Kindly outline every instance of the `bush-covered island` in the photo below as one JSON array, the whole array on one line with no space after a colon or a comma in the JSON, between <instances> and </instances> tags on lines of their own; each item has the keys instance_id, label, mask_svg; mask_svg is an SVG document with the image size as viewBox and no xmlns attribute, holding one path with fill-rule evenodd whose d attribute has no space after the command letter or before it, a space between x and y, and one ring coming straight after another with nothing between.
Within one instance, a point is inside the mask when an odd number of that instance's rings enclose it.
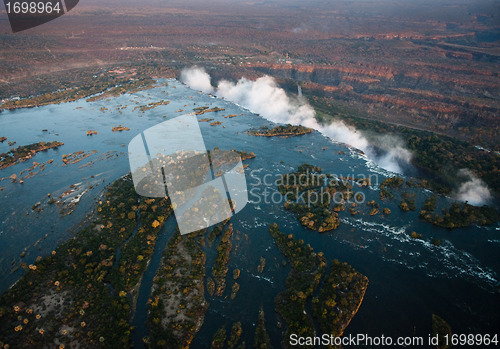
<instances>
[{"instance_id":1,"label":"bush-covered island","mask_svg":"<svg viewBox=\"0 0 500 349\"><path fill-rule=\"evenodd\" d=\"M337 229L340 224L339 212L344 211L349 199L353 197L354 193L354 186L360 188L368 186L370 182L368 178L355 178L349 177L341 178L337 178L330 174L323 174L321 168L307 164L303 164L298 167L297 171L281 175L278 184L278 190L285 198L285 209L292 211L297 217L302 225L306 228L320 232L326 232ZM353 206L350 210L352 214L356 214Z\"/></svg>"},{"instance_id":2,"label":"bush-covered island","mask_svg":"<svg viewBox=\"0 0 500 349\"><path fill-rule=\"evenodd\" d=\"M303 240L296 241L291 234L287 235L281 232L276 224L270 226L270 233L273 237L279 249L288 260L292 268L287 278L285 291L279 294L276 299L276 310L287 324L282 343L283 348L291 347L289 340L291 333L304 337L313 336L320 332L330 334L334 336L341 336L348 325L357 312L363 300L368 283L367 277L354 270L350 265L334 260L326 277L327 261L322 252L316 253L309 245L305 245ZM309 312L310 306L312 304L312 314Z\"/></svg>"},{"instance_id":3,"label":"bush-covered island","mask_svg":"<svg viewBox=\"0 0 500 349\"><path fill-rule=\"evenodd\" d=\"M497 208L488 206L484 206L480 207L471 205L467 203L454 202L441 209L441 212L437 211L439 195L432 193L425 200L420 211L419 217L426 222L443 228L452 229L468 227L474 225L488 226L497 222L500 220L500 214ZM382 182L380 186L380 198L385 201L395 199L399 197L399 207L403 212L416 211L416 193L411 193L406 191L400 192L403 187L406 189L422 186L421 181L411 179L406 181L400 177L389 177Z\"/></svg>"},{"instance_id":4,"label":"bush-covered island","mask_svg":"<svg viewBox=\"0 0 500 349\"><path fill-rule=\"evenodd\" d=\"M52 142L40 142L25 146L21 146L15 149L12 149L9 153L0 153L0 169L4 169L11 166L15 165L15 164L29 160L39 152L44 151L62 146L65 143L54 141Z\"/></svg>"},{"instance_id":5,"label":"bush-covered island","mask_svg":"<svg viewBox=\"0 0 500 349\"><path fill-rule=\"evenodd\" d=\"M205 254L195 240L206 232L203 230L196 233L181 236L178 231L169 241L158 272L154 280L149 306L148 325L150 332L149 346L153 348L189 348L191 342L203 323L205 314L209 305L204 296L205 263L206 259Z\"/></svg>"},{"instance_id":6,"label":"bush-covered island","mask_svg":"<svg viewBox=\"0 0 500 349\"><path fill-rule=\"evenodd\" d=\"M271 129L269 129L266 125L258 129L248 131L249 135L257 136L270 137L280 136L281 137L289 137L298 136L310 133L314 131L313 129L309 128L299 125L293 125L289 124L284 126L277 126Z\"/></svg>"},{"instance_id":7,"label":"bush-covered island","mask_svg":"<svg viewBox=\"0 0 500 349\"><path fill-rule=\"evenodd\" d=\"M132 300L139 282L154 248L156 237L164 222L172 211L168 199L147 199L139 197L136 193L130 176L125 176L112 184L98 203L90 223L79 231L74 238L62 244L47 257L32 265L24 265L27 272L20 280L0 297L0 346L41 348L46 347L122 348L129 346L131 334L130 318L134 307Z\"/></svg>"}]
</instances>

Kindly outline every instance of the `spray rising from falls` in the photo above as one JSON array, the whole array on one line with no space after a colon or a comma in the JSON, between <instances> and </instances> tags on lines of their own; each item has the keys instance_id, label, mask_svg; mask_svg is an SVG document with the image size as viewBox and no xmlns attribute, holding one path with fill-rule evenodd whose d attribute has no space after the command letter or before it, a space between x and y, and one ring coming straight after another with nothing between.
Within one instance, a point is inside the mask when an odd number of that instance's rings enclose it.
<instances>
[{"instance_id":1,"label":"spray rising from falls","mask_svg":"<svg viewBox=\"0 0 500 349\"><path fill-rule=\"evenodd\" d=\"M401 164L408 164L412 154L402 146L402 142L392 137L385 137L383 144L388 144L387 149L378 152L361 132L350 126L340 121L336 121L328 125L320 125L316 119L315 110L302 98L293 98L287 95L285 91L277 85L274 79L267 75L254 81L242 78L236 83L224 80L220 81L217 88L211 87L211 77L201 68L195 67L181 71L181 80L190 87L208 93L213 93L218 96L239 104L273 122L289 124L302 125L316 130L335 141L347 144L363 151L369 159L377 163L380 167L393 172L402 173Z\"/></svg>"},{"instance_id":2,"label":"spray rising from falls","mask_svg":"<svg viewBox=\"0 0 500 349\"><path fill-rule=\"evenodd\" d=\"M207 93L213 92L213 88L211 84L211 79L204 69L199 67L193 67L189 69L184 69L181 73L181 81L182 81L191 88L197 90Z\"/></svg>"},{"instance_id":3,"label":"spray rising from falls","mask_svg":"<svg viewBox=\"0 0 500 349\"><path fill-rule=\"evenodd\" d=\"M328 125L322 125L318 123L315 111L304 98L295 98L288 96L284 90L280 88L272 77L268 76L261 77L254 81L242 78L236 83L224 80L220 81L216 89L211 84L211 77L203 68L193 67L182 71L181 80L191 88L207 93L212 93L238 104L254 112L275 123L302 125L316 130L335 141L347 144L363 151L367 158L377 163L379 167L392 172L403 173L402 167L410 164L412 153L406 148L402 140L393 136L381 136L376 138L378 148L373 145L362 132L340 121L335 121ZM463 180L461 185L454 195L458 200L467 201L473 205L480 206L488 203L492 198L491 193L483 181L478 178L469 170L462 170L456 175Z\"/></svg>"},{"instance_id":4,"label":"spray rising from falls","mask_svg":"<svg viewBox=\"0 0 500 349\"><path fill-rule=\"evenodd\" d=\"M455 196L458 199L464 201L468 201L469 204L477 206L481 206L490 202L493 198L492 194L484 182L479 178L471 171L467 169L462 169L458 172L458 176L465 180L459 188Z\"/></svg>"}]
</instances>

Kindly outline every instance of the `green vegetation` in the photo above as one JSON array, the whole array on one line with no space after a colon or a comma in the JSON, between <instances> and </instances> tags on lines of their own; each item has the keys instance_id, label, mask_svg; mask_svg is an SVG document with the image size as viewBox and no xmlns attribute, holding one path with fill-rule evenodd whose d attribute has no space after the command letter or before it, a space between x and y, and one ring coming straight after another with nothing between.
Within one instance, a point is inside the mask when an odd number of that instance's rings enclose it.
<instances>
[{"instance_id":1,"label":"green vegetation","mask_svg":"<svg viewBox=\"0 0 500 349\"><path fill-rule=\"evenodd\" d=\"M349 183L344 184L344 181L330 181L328 186L324 187L326 180L326 176L320 173L322 169L306 164L298 167L298 170L289 174L281 175L278 185L278 190L287 200L284 205L285 209L290 210L295 213L302 225L309 229L321 232L325 232L336 229L340 223L337 212L331 207L332 198L338 190L345 197L350 197L348 193L352 187ZM295 202L290 201L295 199Z\"/></svg>"},{"instance_id":2,"label":"green vegetation","mask_svg":"<svg viewBox=\"0 0 500 349\"><path fill-rule=\"evenodd\" d=\"M367 201L367 206L370 207L371 207L370 214L369 212L370 216L371 216L375 215L379 213L379 204L373 200L368 202Z\"/></svg>"},{"instance_id":3,"label":"green vegetation","mask_svg":"<svg viewBox=\"0 0 500 349\"><path fill-rule=\"evenodd\" d=\"M290 334L296 334L299 336L313 336L315 331L313 321L310 315L306 314L306 301L311 298L326 270L326 260L321 253L317 254L313 252L310 246L304 245L303 241L296 241L291 234L287 236L281 232L276 224L270 226L270 232L284 256L289 260L292 268L286 282L286 289L276 297L276 311L281 315L288 325L283 338L289 338ZM282 344L285 348L289 346L288 340L284 340Z\"/></svg>"},{"instance_id":4,"label":"green vegetation","mask_svg":"<svg viewBox=\"0 0 500 349\"><path fill-rule=\"evenodd\" d=\"M431 243L435 246L440 246L442 245L442 241L436 238L432 239Z\"/></svg>"},{"instance_id":5,"label":"green vegetation","mask_svg":"<svg viewBox=\"0 0 500 349\"><path fill-rule=\"evenodd\" d=\"M0 153L0 170L28 160L32 158L37 153L42 151L46 151L50 149L56 149L65 144L61 142L54 141L52 142L40 142L25 146L21 146L6 153Z\"/></svg>"},{"instance_id":6,"label":"green vegetation","mask_svg":"<svg viewBox=\"0 0 500 349\"><path fill-rule=\"evenodd\" d=\"M238 151L234 149L229 151L222 151L217 147L213 149L215 150L211 150L208 155L209 160L212 162L214 167L219 167L225 164L236 164L236 158L239 162L239 157L241 157L242 161L249 159L255 158L255 154L253 152L249 153L245 151Z\"/></svg>"},{"instance_id":7,"label":"green vegetation","mask_svg":"<svg viewBox=\"0 0 500 349\"><path fill-rule=\"evenodd\" d=\"M21 100L12 100L0 106L0 110L17 108L30 107L74 101L84 98L103 99L126 93L133 93L154 87L155 81L152 77L159 78L174 78L176 74L171 67L159 62L142 60L138 62L130 62L117 65L98 66L92 65L85 68L64 69L44 74L37 73L36 79L31 78L12 81L8 84L3 84L0 88L2 96L19 95Z\"/></svg>"},{"instance_id":8,"label":"green vegetation","mask_svg":"<svg viewBox=\"0 0 500 349\"><path fill-rule=\"evenodd\" d=\"M135 233L134 238L127 242L121 250L120 258L115 267L110 273L109 278L113 282L114 286L117 290L130 290L139 283L141 277L147 266L147 264L153 253L157 236L164 223L172 211L168 200L149 199L141 197L139 204L132 206L132 210L126 213L128 220L137 211L142 223ZM120 217L126 218L125 213L121 213Z\"/></svg>"},{"instance_id":9,"label":"green vegetation","mask_svg":"<svg viewBox=\"0 0 500 349\"><path fill-rule=\"evenodd\" d=\"M473 206L466 203L461 204L456 202L451 204L449 208L443 208L441 214L434 213L437 206L437 195L431 195L425 201L420 212L420 218L429 223L442 227L450 229L468 227L475 224L480 225L490 225L496 222L500 219L499 212L493 208L487 207L488 206L479 207Z\"/></svg>"},{"instance_id":10,"label":"green vegetation","mask_svg":"<svg viewBox=\"0 0 500 349\"><path fill-rule=\"evenodd\" d=\"M220 236L224 230L225 225L226 225L228 220L227 220L219 224L212 228L207 238L209 247L213 247L212 246L218 236Z\"/></svg>"},{"instance_id":11,"label":"green vegetation","mask_svg":"<svg viewBox=\"0 0 500 349\"><path fill-rule=\"evenodd\" d=\"M266 328L265 318L265 314L262 308L261 308L259 312L259 316L255 332L254 341L254 346L252 346L256 349L271 349L270 339L267 333Z\"/></svg>"},{"instance_id":12,"label":"green vegetation","mask_svg":"<svg viewBox=\"0 0 500 349\"><path fill-rule=\"evenodd\" d=\"M130 128L126 127L125 127L120 124L120 125L116 127L112 127L112 132L119 132L126 131L130 131Z\"/></svg>"},{"instance_id":13,"label":"green vegetation","mask_svg":"<svg viewBox=\"0 0 500 349\"><path fill-rule=\"evenodd\" d=\"M96 80L92 80L86 83L81 84L78 88L69 88L47 93L33 97L26 98L16 101L10 101L0 106L0 109L13 109L29 107L34 107L52 104L71 102L94 95L98 95L87 99L90 102L110 97L115 97L125 93L133 93L153 87L155 81L149 77L144 77L139 79L117 78L107 75L100 75Z\"/></svg>"},{"instance_id":14,"label":"green vegetation","mask_svg":"<svg viewBox=\"0 0 500 349\"><path fill-rule=\"evenodd\" d=\"M392 188L397 188L401 187L404 183L404 179L402 177L398 177L397 176L393 177L390 177L385 179L382 183L380 187L383 188L387 187Z\"/></svg>"},{"instance_id":15,"label":"green vegetation","mask_svg":"<svg viewBox=\"0 0 500 349\"><path fill-rule=\"evenodd\" d=\"M416 205L415 200L416 194L411 194L406 192L402 194L402 199L400 203L399 202L399 207L403 212L414 211L416 210Z\"/></svg>"},{"instance_id":16,"label":"green vegetation","mask_svg":"<svg viewBox=\"0 0 500 349\"><path fill-rule=\"evenodd\" d=\"M227 334L226 329L223 327L216 332L213 338L211 345L211 349L220 349L224 348L226 342Z\"/></svg>"},{"instance_id":17,"label":"green vegetation","mask_svg":"<svg viewBox=\"0 0 500 349\"><path fill-rule=\"evenodd\" d=\"M153 102L146 104L148 105L135 106L133 110L133 111L137 111L135 110L139 109L139 111L144 112L155 108L159 106L164 106L169 104L170 102L171 101L167 101L161 100L157 102Z\"/></svg>"},{"instance_id":18,"label":"green vegetation","mask_svg":"<svg viewBox=\"0 0 500 349\"><path fill-rule=\"evenodd\" d=\"M410 236L411 236L412 239L422 239L422 234L416 233L418 232L413 231Z\"/></svg>"},{"instance_id":19,"label":"green vegetation","mask_svg":"<svg viewBox=\"0 0 500 349\"><path fill-rule=\"evenodd\" d=\"M160 217L167 217L171 212L169 201L162 199L138 202L139 198L135 192L130 175L116 180L107 190L103 198L96 207L95 215L90 224L78 232L74 238L62 244L49 256L42 259L33 265L25 266L28 272L10 289L0 297L0 337L3 344L14 344L18 347L54 347L76 343L82 347L122 348L129 345L130 335L131 300L127 297L143 273L149 254L149 242L154 241L161 226L152 223ZM126 270L120 269L125 264Z\"/></svg>"},{"instance_id":20,"label":"green vegetation","mask_svg":"<svg viewBox=\"0 0 500 349\"><path fill-rule=\"evenodd\" d=\"M298 167L297 171L282 175L278 182L278 190L286 199L284 208L295 213L301 224L308 229L324 232L336 229L340 225L339 212L346 210L345 203L337 203L339 197L346 200L354 196L353 184L362 187L369 185L369 181L363 178L359 179L347 177L338 179L329 174L322 174L320 168L307 164ZM468 227L475 224L480 225L490 225L500 220L500 214L497 209L486 206L480 207L473 206L466 203L454 203L448 208L442 210L441 214L434 213L437 206L438 195L432 194L426 199L420 212L420 218L429 223L449 229ZM405 183L404 179L400 177L391 177L385 179L380 186L380 196L382 200L389 199L394 199L396 194L390 190L401 188ZM416 192L404 191L399 196L399 207L402 212L417 211ZM373 200L366 203L370 207L369 216L377 215L380 211L379 204ZM348 212L352 215L360 214L355 202L348 207ZM420 185L409 179L405 184L408 190ZM391 213L390 208L384 208L381 212L386 216ZM361 200L363 196L358 192L355 199Z\"/></svg>"},{"instance_id":21,"label":"green vegetation","mask_svg":"<svg viewBox=\"0 0 500 349\"><path fill-rule=\"evenodd\" d=\"M258 129L248 131L249 135L257 136L270 137L280 136L281 137L287 137L298 136L310 133L315 130L302 126L298 125L293 125L289 124L285 126L277 126L271 129L269 129L266 125Z\"/></svg>"},{"instance_id":22,"label":"green vegetation","mask_svg":"<svg viewBox=\"0 0 500 349\"><path fill-rule=\"evenodd\" d=\"M215 282L215 296L221 296L224 292L226 284L226 276L228 272L228 268L229 256L232 248L232 244L230 240L233 234L233 228L231 223L226 228L219 244L217 247L217 252L215 262L212 269L212 276Z\"/></svg>"},{"instance_id":23,"label":"green vegetation","mask_svg":"<svg viewBox=\"0 0 500 349\"><path fill-rule=\"evenodd\" d=\"M432 215L434 212L436 208L437 204L437 195L433 194L426 199L423 205L419 215L421 219L423 219L428 222L432 222Z\"/></svg>"},{"instance_id":24,"label":"green vegetation","mask_svg":"<svg viewBox=\"0 0 500 349\"><path fill-rule=\"evenodd\" d=\"M266 259L264 257L260 257L260 262L257 268L257 271L260 273L262 273L265 267L266 263Z\"/></svg>"},{"instance_id":25,"label":"green vegetation","mask_svg":"<svg viewBox=\"0 0 500 349\"><path fill-rule=\"evenodd\" d=\"M285 204L285 208L295 213L303 226L309 229L318 231L319 232L327 232L336 229L340 224L339 218L337 213L332 211L327 208L320 206L304 204L297 204L295 203L291 204L287 202ZM309 199L312 197L312 193L307 191L306 198Z\"/></svg>"},{"instance_id":26,"label":"green vegetation","mask_svg":"<svg viewBox=\"0 0 500 349\"><path fill-rule=\"evenodd\" d=\"M87 99L88 102L92 102L98 100L102 100L106 98L113 97L117 97L126 93L134 93L146 90L150 88L154 85L155 81L149 77L144 77L139 79L126 81L123 82L117 86L114 86L100 94L94 96Z\"/></svg>"},{"instance_id":27,"label":"green vegetation","mask_svg":"<svg viewBox=\"0 0 500 349\"><path fill-rule=\"evenodd\" d=\"M293 200L297 198L298 194L306 190L318 188L323 186L325 182L325 177L321 173L321 168L308 164L304 164L299 166L297 171L289 174L281 175L278 185L278 189L281 194L287 196L287 199Z\"/></svg>"},{"instance_id":28,"label":"green vegetation","mask_svg":"<svg viewBox=\"0 0 500 349\"><path fill-rule=\"evenodd\" d=\"M210 277L208 277L206 282L207 284L207 292L210 296L214 296L215 290L215 284L214 280Z\"/></svg>"},{"instance_id":29,"label":"green vegetation","mask_svg":"<svg viewBox=\"0 0 500 349\"><path fill-rule=\"evenodd\" d=\"M321 168L308 164L304 164L299 166L297 171L287 174L281 175L278 184L278 190L286 199L284 208L295 213L301 224L306 228L320 232L325 232L337 229L340 224L339 213L346 210L345 204L355 195L354 186L358 188L368 187L371 184L369 178L336 177L330 174L321 174ZM360 213L355 208L357 205L353 202L348 210L353 215ZM363 196L360 192L356 192L356 200L363 200ZM378 206L371 211L372 216L378 213Z\"/></svg>"},{"instance_id":30,"label":"green vegetation","mask_svg":"<svg viewBox=\"0 0 500 349\"><path fill-rule=\"evenodd\" d=\"M448 349L450 346L446 344L446 341L445 336L447 335L449 340L451 338L452 334L452 330L449 324L444 320L440 317L434 314L432 314L432 328L433 334L434 336L438 335L438 343L437 348L440 349Z\"/></svg>"},{"instance_id":31,"label":"green vegetation","mask_svg":"<svg viewBox=\"0 0 500 349\"><path fill-rule=\"evenodd\" d=\"M217 112L223 111L226 109L217 107L211 108L207 107L209 106L205 106L203 107L199 107L192 109L195 111L195 115L202 115L206 113Z\"/></svg>"},{"instance_id":32,"label":"green vegetation","mask_svg":"<svg viewBox=\"0 0 500 349\"><path fill-rule=\"evenodd\" d=\"M279 294L276 299L276 310L283 318L288 326L283 336L282 346L286 348L290 347L288 339L291 333L301 336L313 336L317 331L312 317L307 312L308 304L312 304L314 318L318 321L319 326L322 332L337 335L341 335L357 311L363 299L368 281L366 277L358 273L350 265L334 261L329 273L319 288L318 296L313 297L316 292L327 267L327 262L322 252L315 253L309 245L305 245L302 240L296 241L291 234L287 236L281 232L276 223L270 227L270 233L273 237L279 249L288 260L291 266L291 270L286 281L286 290Z\"/></svg>"},{"instance_id":33,"label":"green vegetation","mask_svg":"<svg viewBox=\"0 0 500 349\"><path fill-rule=\"evenodd\" d=\"M380 198L383 200L387 199L391 199L395 196L386 188L392 188L392 189L401 187L402 186L404 182L403 178L399 177L390 177L388 178L387 178L381 183L380 188Z\"/></svg>"},{"instance_id":34,"label":"green vegetation","mask_svg":"<svg viewBox=\"0 0 500 349\"><path fill-rule=\"evenodd\" d=\"M239 341L241 337L242 333L242 327L241 322L237 322L232 325L231 331L230 338L227 343L228 344L228 348L231 349L235 348Z\"/></svg>"},{"instance_id":35,"label":"green vegetation","mask_svg":"<svg viewBox=\"0 0 500 349\"><path fill-rule=\"evenodd\" d=\"M193 108L193 111L197 112L201 112L210 108L207 106L201 106L203 107L199 107Z\"/></svg>"},{"instance_id":36,"label":"green vegetation","mask_svg":"<svg viewBox=\"0 0 500 349\"><path fill-rule=\"evenodd\" d=\"M337 260L334 260L329 272L324 281L327 286L320 289L318 297L313 298L312 302L313 306L313 314L319 323L321 331L332 334L335 336L341 336L353 317L358 310L363 300L368 283L367 277L359 273L347 263L342 263Z\"/></svg>"},{"instance_id":37,"label":"green vegetation","mask_svg":"<svg viewBox=\"0 0 500 349\"><path fill-rule=\"evenodd\" d=\"M432 194L427 197L420 210L419 217L426 222L441 227L451 229L468 227L475 224L487 226L497 222L500 218L500 213L494 208L486 206L480 207L473 206L466 203L453 203L447 208L443 208L440 214L435 213L438 202L438 195ZM394 177L384 180L381 186L380 195L382 199L389 198L395 198L394 193L390 192L387 188L400 188L404 183L401 177ZM413 211L417 211L416 200L416 193L403 192L398 207L404 212ZM416 185L409 181L405 184L409 188Z\"/></svg>"},{"instance_id":38,"label":"green vegetation","mask_svg":"<svg viewBox=\"0 0 500 349\"><path fill-rule=\"evenodd\" d=\"M456 174L463 168L469 169L485 182L495 193L498 198L500 194L500 157L497 152L485 150L474 145L457 139L425 131L418 130L396 125L393 125L349 115L342 115L340 119L362 131L369 131L365 133L376 146L379 141L375 135L394 135L403 139L408 149L413 152L412 164L419 169L423 178L421 184L425 187L442 194L448 194L458 187ZM338 117L331 116L332 108L317 98L313 98L312 103L318 113L319 122L329 123Z\"/></svg>"},{"instance_id":39,"label":"green vegetation","mask_svg":"<svg viewBox=\"0 0 500 349\"><path fill-rule=\"evenodd\" d=\"M206 258L205 254L198 244L197 239L204 234L205 230L186 235L180 235L178 230L169 241L161 262L159 271L155 277L151 297L152 301L149 305L148 324L151 340L151 348L187 348L196 334L202 326L205 314L208 308L208 304L205 299L204 294L205 262Z\"/></svg>"},{"instance_id":40,"label":"green vegetation","mask_svg":"<svg viewBox=\"0 0 500 349\"><path fill-rule=\"evenodd\" d=\"M475 224L480 225L490 225L496 222L500 219L499 214L494 208L473 206L466 203L459 204L455 202L448 208L443 209L441 215L435 214L429 219L425 217L429 217L427 213L424 218L424 220L437 226L451 229L456 228L468 227Z\"/></svg>"},{"instance_id":41,"label":"green vegetation","mask_svg":"<svg viewBox=\"0 0 500 349\"><path fill-rule=\"evenodd\" d=\"M245 151L238 151L239 155L240 154L242 161L249 160L247 159L252 159L256 157L254 153L252 152L249 153Z\"/></svg>"},{"instance_id":42,"label":"green vegetation","mask_svg":"<svg viewBox=\"0 0 500 349\"><path fill-rule=\"evenodd\" d=\"M232 288L231 287L232 291L231 296L230 295L231 300L233 300L235 299L240 288L240 284L239 284L236 282L234 282Z\"/></svg>"}]
</instances>

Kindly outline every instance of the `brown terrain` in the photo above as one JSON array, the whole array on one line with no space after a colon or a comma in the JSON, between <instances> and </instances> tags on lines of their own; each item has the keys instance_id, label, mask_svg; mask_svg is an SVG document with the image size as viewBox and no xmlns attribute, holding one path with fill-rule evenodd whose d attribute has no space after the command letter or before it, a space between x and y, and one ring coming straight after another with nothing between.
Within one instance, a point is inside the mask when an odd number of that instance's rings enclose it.
<instances>
[{"instance_id":1,"label":"brown terrain","mask_svg":"<svg viewBox=\"0 0 500 349\"><path fill-rule=\"evenodd\" d=\"M218 1L210 2L150 1L143 3L115 0L104 3L91 0L81 3L70 13L50 23L12 35L4 11L0 15L0 97L4 99L16 95L23 97L76 87L96 74L105 74L112 78L133 79L139 65L153 77L176 77L182 68L196 64L204 66L216 80L223 78L239 79L242 75L253 79L266 73L276 77L281 84L296 92L296 82L302 84L304 95L319 95L324 102L335 107L336 114L356 116L443 134L491 148L498 148L500 104L500 3L493 0L442 2L422 1L418 6L410 1L317 1L310 3L295 1L251 2Z\"/></svg>"}]
</instances>

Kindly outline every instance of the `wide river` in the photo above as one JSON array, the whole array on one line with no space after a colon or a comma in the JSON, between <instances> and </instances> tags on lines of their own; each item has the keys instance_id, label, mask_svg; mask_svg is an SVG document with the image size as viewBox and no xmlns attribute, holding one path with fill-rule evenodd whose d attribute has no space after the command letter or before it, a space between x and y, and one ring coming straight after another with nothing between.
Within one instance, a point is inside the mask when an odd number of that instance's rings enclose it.
<instances>
[{"instance_id":1,"label":"wide river","mask_svg":"<svg viewBox=\"0 0 500 349\"><path fill-rule=\"evenodd\" d=\"M13 183L8 178L0 182L0 262L0 293L11 286L23 273L20 262L33 263L37 257L47 255L59 244L69 238L88 214L106 186L129 171L127 145L138 133L165 120L190 112L196 107L205 106L225 108L223 112L205 114L197 118L212 118L223 123L212 127L209 122L199 122L207 148L236 149L255 153L256 159L248 160L246 173L251 202L232 219L235 228L248 236L231 256L229 270L239 267L241 288L235 300L207 296L210 306L203 326L193 343L193 348L208 347L216 330L226 324L241 320L243 327L243 340L251 344L260 306L265 308L268 331L274 347L279 347L280 335L274 311L274 298L284 287L286 273L281 265L283 258L268 232L268 224L277 222L283 231L303 239L317 251L323 251L329 261L336 259L347 262L369 278L370 282L363 304L345 334L365 333L374 336L427 336L431 331L431 314L437 314L449 322L455 333L495 333L500 327L500 299L498 277L500 270L500 226L474 227L450 231L419 221L418 211L429 192L419 189L411 189L417 194L417 212L401 213L397 200L382 203L393 211L389 216L362 214L353 217L346 211L341 213L342 223L337 230L322 234L304 229L294 215L284 209L274 182L278 174L291 172L304 162L320 166L324 172L346 176L363 176L372 178L372 187L363 191L368 200L380 201L377 184L393 174L378 167L354 150L326 138L318 132L298 137L286 138L248 136L247 130L265 125L273 127L271 122L233 103L194 91L175 80L160 80L157 87L149 90L94 102L80 101L0 113L0 135L17 144L0 143L0 154L13 147L44 141L59 141L65 144L58 149L39 153L30 160L0 171L0 179L16 174L24 183ZM82 151L92 155L79 162L65 165L62 155ZM62 215L60 206L47 204L49 195L65 202L73 211L68 215ZM33 166L33 162L44 163L55 160L34 176L22 171ZM142 112L137 106L168 99L170 104ZM267 259L263 274L257 272L260 256ZM112 132L111 127L125 125L130 131ZM411 239L410 234L414 231L422 234L423 239ZM434 246L431 242L434 238L442 240L442 246ZM87 130L96 130L98 135L86 136ZM214 255L208 253L207 264L213 263ZM452 199L440 198L440 205L449 203ZM223 118L230 114L237 114L235 118Z\"/></svg>"}]
</instances>

